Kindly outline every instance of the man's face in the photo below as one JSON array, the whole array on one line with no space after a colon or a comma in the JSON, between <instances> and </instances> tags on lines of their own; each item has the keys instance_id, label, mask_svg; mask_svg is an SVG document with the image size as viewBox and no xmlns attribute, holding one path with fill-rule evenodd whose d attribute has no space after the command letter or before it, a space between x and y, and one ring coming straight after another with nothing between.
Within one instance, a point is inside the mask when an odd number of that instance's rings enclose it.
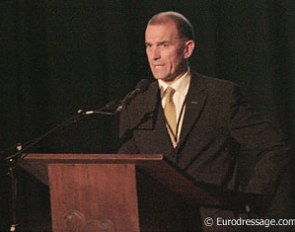
<instances>
[{"instance_id":1,"label":"man's face","mask_svg":"<svg viewBox=\"0 0 295 232\"><path fill-rule=\"evenodd\" d=\"M145 34L146 52L151 70L155 79L159 79L164 81L168 83L172 83L184 74L187 70L187 60L191 55L193 51L194 47L194 43L192 40L186 41L180 39L177 30L176 26L173 22L169 22L164 24L150 25L147 26Z\"/></svg>"}]
</instances>

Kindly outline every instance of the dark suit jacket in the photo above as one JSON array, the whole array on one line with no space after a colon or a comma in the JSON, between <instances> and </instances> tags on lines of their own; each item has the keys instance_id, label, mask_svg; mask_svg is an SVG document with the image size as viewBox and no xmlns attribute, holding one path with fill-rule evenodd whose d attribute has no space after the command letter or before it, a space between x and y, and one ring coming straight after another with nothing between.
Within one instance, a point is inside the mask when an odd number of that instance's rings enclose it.
<instances>
[{"instance_id":1,"label":"dark suit jacket","mask_svg":"<svg viewBox=\"0 0 295 232\"><path fill-rule=\"evenodd\" d=\"M245 102L237 86L231 82L207 77L197 74L193 74L189 91L186 100L186 109L179 143L175 150L172 146L165 125L163 110L161 106L158 82L153 82L148 90L134 99L129 106L124 109L121 115L120 124L121 139L122 143L119 152L123 154L163 154L181 169L191 176L194 180L218 186L222 189L231 190L236 189L238 183L236 178L238 158L241 146L245 146L252 154L256 155L257 160L254 172L247 185L243 191L260 194L269 194L274 193L280 173L289 161L288 146L280 134Z\"/></svg>"}]
</instances>

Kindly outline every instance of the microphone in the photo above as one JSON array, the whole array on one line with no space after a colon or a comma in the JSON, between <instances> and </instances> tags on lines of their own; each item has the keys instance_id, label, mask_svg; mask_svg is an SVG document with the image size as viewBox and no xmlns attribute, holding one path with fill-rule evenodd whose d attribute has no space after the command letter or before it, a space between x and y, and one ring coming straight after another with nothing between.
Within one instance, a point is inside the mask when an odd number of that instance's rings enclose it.
<instances>
[{"instance_id":1,"label":"microphone","mask_svg":"<svg viewBox=\"0 0 295 232\"><path fill-rule=\"evenodd\" d=\"M105 106L98 110L89 110L83 113L87 115L96 114L113 115L118 113L122 111L122 109L128 105L132 100L134 98L139 94L145 92L149 87L149 81L146 79L142 79L142 80L138 82L135 89L127 94L121 101L112 101L106 104Z\"/></svg>"},{"instance_id":2,"label":"microphone","mask_svg":"<svg viewBox=\"0 0 295 232\"><path fill-rule=\"evenodd\" d=\"M149 87L149 81L147 79L143 79L137 83L135 90L134 90L127 94L116 109L117 112L119 112L130 103L132 99L136 97L139 93L142 93L146 91Z\"/></svg>"},{"instance_id":3,"label":"microphone","mask_svg":"<svg viewBox=\"0 0 295 232\"><path fill-rule=\"evenodd\" d=\"M118 105L118 101L114 100L113 100L109 102L104 106L98 110L90 110L84 111L81 109L78 110L78 114L91 115L93 114L108 115L110 116L114 114L113 111L115 111L115 109L116 109Z\"/></svg>"}]
</instances>

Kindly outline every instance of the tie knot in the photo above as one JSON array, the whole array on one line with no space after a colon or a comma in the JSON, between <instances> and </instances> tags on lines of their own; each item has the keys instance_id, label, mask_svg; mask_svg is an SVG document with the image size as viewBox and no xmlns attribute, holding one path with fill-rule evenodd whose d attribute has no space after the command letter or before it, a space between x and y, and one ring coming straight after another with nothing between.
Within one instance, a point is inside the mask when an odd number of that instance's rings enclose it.
<instances>
[{"instance_id":1,"label":"tie knot","mask_svg":"<svg viewBox=\"0 0 295 232\"><path fill-rule=\"evenodd\" d=\"M167 97L167 99L171 100L175 92L175 89L171 87L167 87L166 92L165 90Z\"/></svg>"}]
</instances>

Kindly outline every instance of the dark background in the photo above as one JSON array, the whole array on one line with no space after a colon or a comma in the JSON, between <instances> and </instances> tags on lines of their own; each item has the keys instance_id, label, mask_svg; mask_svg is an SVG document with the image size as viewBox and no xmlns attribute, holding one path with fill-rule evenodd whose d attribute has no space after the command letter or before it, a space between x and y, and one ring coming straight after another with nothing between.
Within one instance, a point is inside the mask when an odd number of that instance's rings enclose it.
<instances>
[{"instance_id":1,"label":"dark background","mask_svg":"<svg viewBox=\"0 0 295 232\"><path fill-rule=\"evenodd\" d=\"M232 80L241 86L247 100L259 111L275 123L289 139L295 145L295 64L294 60L295 44L295 0L164 0L58 0L0 0L0 45L0 151L18 143L28 141L44 133L66 119L76 114L78 109L98 109L110 100L119 99L135 87L137 82L144 78L152 79L145 56L144 33L147 20L154 14L160 11L173 10L183 14L194 24L196 35L196 50L191 60L191 70L222 79ZM29 151L53 152L112 153L116 139L117 127L117 117L103 117L95 115L56 132ZM47 188L25 172L18 168L19 194L18 220L23 228L30 228L30 231L46 231L49 223L49 205ZM14 153L13 149L1 153L0 172L0 230L6 230L11 222L10 201L10 182L3 157ZM287 200L291 179L286 177L279 190L278 197L272 205L273 215L295 216ZM241 164L241 178L246 180L252 161L249 155ZM41 229L36 226L40 222L46 225Z\"/></svg>"}]
</instances>

